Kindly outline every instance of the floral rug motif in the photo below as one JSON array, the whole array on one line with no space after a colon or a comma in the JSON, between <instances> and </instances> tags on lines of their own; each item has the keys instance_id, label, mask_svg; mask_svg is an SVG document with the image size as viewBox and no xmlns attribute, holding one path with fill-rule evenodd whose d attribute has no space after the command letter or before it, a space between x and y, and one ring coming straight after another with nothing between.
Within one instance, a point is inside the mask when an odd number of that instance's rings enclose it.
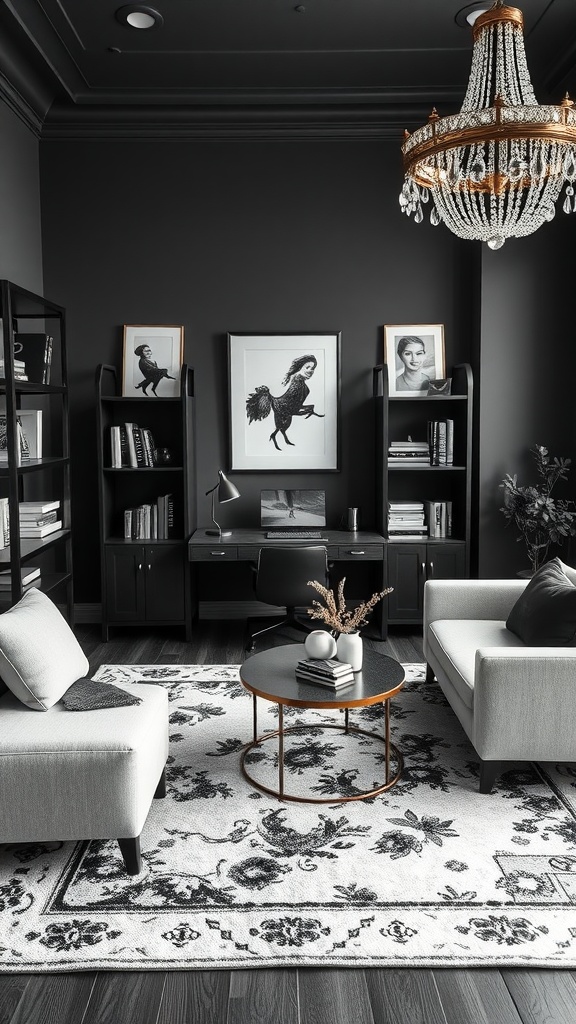
<instances>
[{"instance_id":1,"label":"floral rug motif","mask_svg":"<svg viewBox=\"0 0 576 1024\"><path fill-rule=\"evenodd\" d=\"M0 972L228 968L302 966L507 966L576 967L576 765L511 764L489 796L478 793L478 761L460 725L437 686L425 684L424 665L405 665L407 684L391 704L393 741L404 755L404 770L397 785L378 797L345 803L283 803L253 787L240 772L240 754L252 734L252 698L240 684L237 666L102 666L95 678L120 686L138 680L155 681L169 692L171 726L166 799L154 801L141 837L143 870L139 876L127 876L115 841L0 845ZM384 778L384 748L379 739L343 733L341 711L285 709L285 725L302 727L285 738L285 791L328 798L377 788ZM277 739L266 740L246 758L249 773L269 787L277 784ZM381 734L381 706L350 711L350 723ZM259 732L272 732L278 726L277 706L258 700Z\"/></svg>"}]
</instances>

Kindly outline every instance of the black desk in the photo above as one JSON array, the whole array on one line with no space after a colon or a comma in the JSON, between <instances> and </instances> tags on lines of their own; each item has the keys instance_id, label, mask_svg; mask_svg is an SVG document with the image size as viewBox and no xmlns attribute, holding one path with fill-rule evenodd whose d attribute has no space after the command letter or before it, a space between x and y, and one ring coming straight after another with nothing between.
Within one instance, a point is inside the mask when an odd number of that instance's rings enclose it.
<instances>
[{"instance_id":1,"label":"black desk","mask_svg":"<svg viewBox=\"0 0 576 1024\"><path fill-rule=\"evenodd\" d=\"M375 589L384 590L386 586L386 547L384 537L377 533L366 531L357 532L326 530L321 533L328 540L293 540L285 541L267 538L264 530L241 528L232 531L231 535L220 540L216 537L207 536L204 529L195 531L188 544L188 557L192 563L257 562L260 549L265 546L292 545L315 545L325 543L329 561L350 562L376 562L380 564L379 581ZM374 624L381 639L386 639L387 631L386 598L374 610Z\"/></svg>"}]
</instances>

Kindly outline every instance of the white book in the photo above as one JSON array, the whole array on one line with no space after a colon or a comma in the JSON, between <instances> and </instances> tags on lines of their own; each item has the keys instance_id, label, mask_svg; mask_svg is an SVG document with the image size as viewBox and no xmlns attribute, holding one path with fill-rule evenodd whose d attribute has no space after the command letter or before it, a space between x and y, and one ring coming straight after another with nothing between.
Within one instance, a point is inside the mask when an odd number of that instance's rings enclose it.
<instances>
[{"instance_id":1,"label":"white book","mask_svg":"<svg viewBox=\"0 0 576 1024\"><path fill-rule=\"evenodd\" d=\"M53 501L36 502L28 501L20 502L19 507L20 513L29 511L32 512L38 512L45 513L60 507L60 500L51 500Z\"/></svg>"},{"instance_id":2,"label":"white book","mask_svg":"<svg viewBox=\"0 0 576 1024\"><path fill-rule=\"evenodd\" d=\"M21 568L20 572L22 585L26 585L40 578L41 572L40 567L27 566ZM0 570L0 589L11 589L12 579L11 569L4 570Z\"/></svg>"},{"instance_id":3,"label":"white book","mask_svg":"<svg viewBox=\"0 0 576 1024\"><path fill-rule=\"evenodd\" d=\"M36 527L32 526L26 526L20 525L20 538L42 538L52 533L62 529L62 521L59 520L54 523Z\"/></svg>"}]
</instances>

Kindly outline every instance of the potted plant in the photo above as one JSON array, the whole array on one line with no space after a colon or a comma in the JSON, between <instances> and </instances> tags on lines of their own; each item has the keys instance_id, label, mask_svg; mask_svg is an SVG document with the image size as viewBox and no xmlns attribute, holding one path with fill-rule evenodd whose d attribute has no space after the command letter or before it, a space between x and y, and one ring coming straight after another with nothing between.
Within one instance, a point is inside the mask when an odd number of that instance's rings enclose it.
<instances>
[{"instance_id":1,"label":"potted plant","mask_svg":"<svg viewBox=\"0 0 576 1024\"><path fill-rule=\"evenodd\" d=\"M513 524L521 534L516 541L525 543L530 563L530 569L521 574L532 576L547 559L550 544L560 546L566 537L575 535L576 506L572 500L552 498L552 492L558 481L567 479L571 459L549 457L548 449L540 445L535 445L529 450L535 460L537 472L542 482L536 486L519 486L516 475L507 474L500 485L504 490L504 505L500 510L507 519L507 525Z\"/></svg>"}]
</instances>

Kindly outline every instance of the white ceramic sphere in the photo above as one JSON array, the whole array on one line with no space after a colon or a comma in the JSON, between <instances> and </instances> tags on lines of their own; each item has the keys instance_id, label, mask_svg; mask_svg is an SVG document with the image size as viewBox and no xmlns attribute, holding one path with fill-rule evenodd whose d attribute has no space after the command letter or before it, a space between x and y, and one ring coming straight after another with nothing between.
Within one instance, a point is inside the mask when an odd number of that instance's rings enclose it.
<instances>
[{"instance_id":1,"label":"white ceramic sphere","mask_svg":"<svg viewBox=\"0 0 576 1024\"><path fill-rule=\"evenodd\" d=\"M313 659L326 659L333 658L336 653L336 642L333 636L325 630L314 630L307 635L304 644L307 656Z\"/></svg>"}]
</instances>

